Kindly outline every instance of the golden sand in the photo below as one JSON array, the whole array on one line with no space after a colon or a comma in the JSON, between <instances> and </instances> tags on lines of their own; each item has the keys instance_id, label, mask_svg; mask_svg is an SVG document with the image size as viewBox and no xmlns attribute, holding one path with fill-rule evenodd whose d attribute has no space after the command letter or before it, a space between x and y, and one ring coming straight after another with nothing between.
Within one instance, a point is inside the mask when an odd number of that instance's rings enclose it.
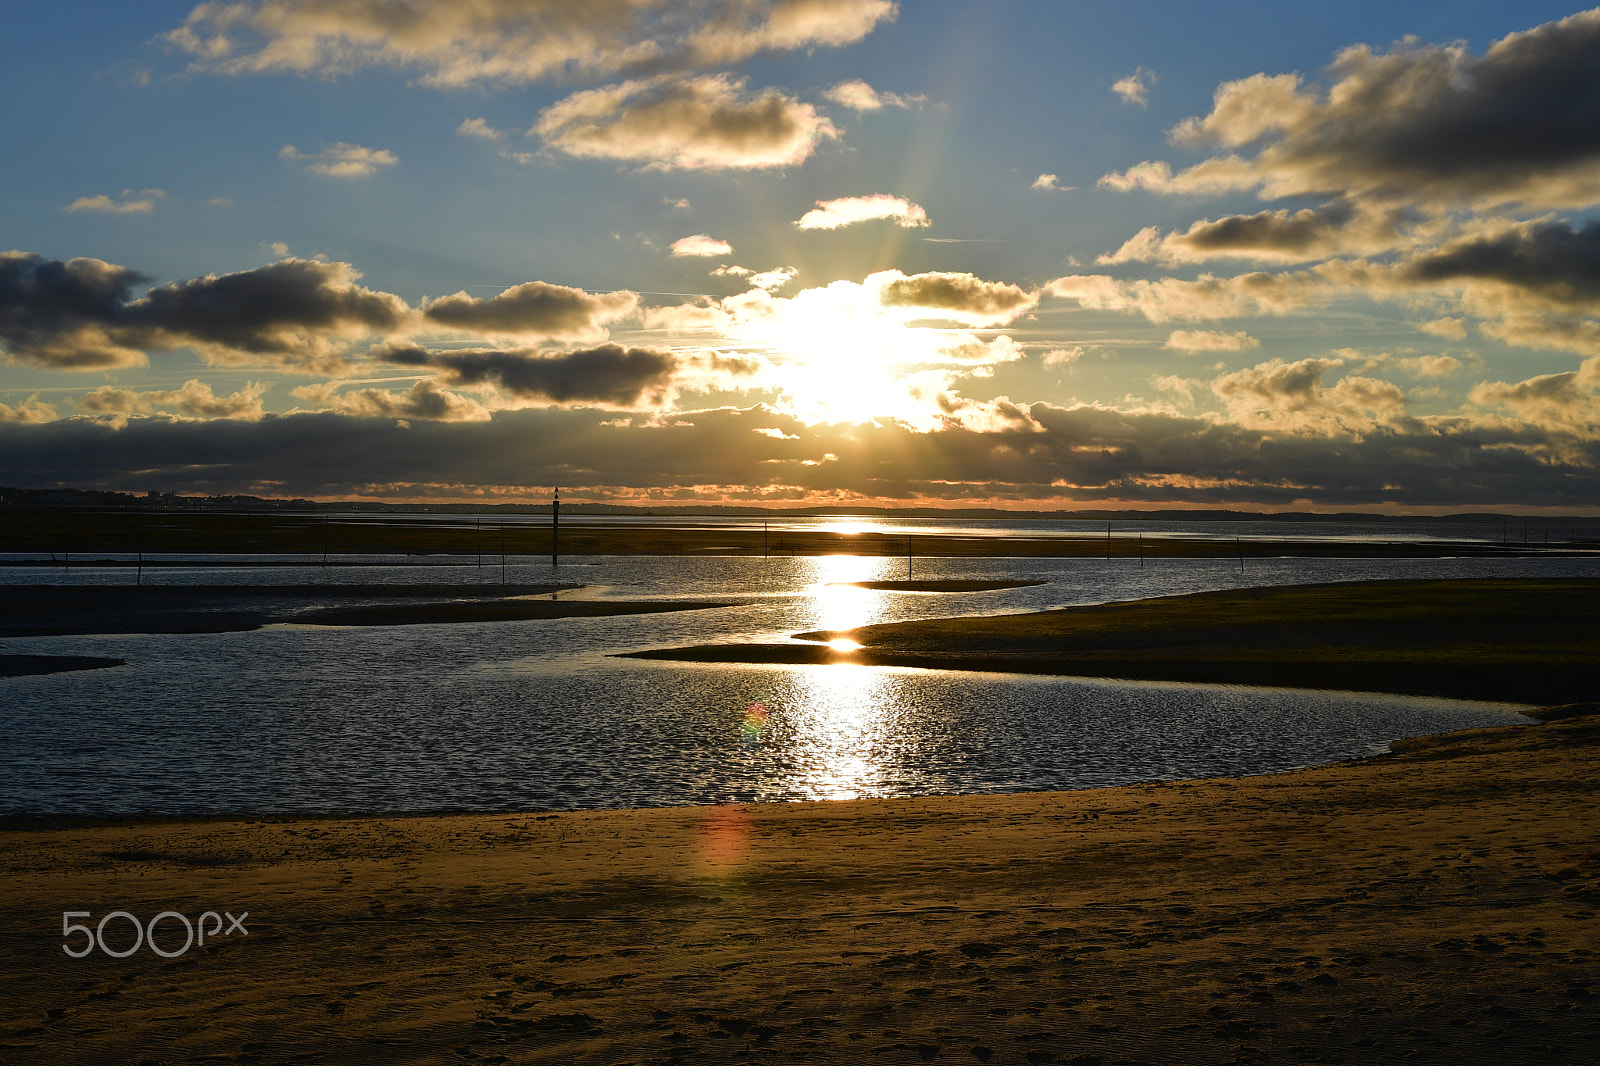
<instances>
[{"instance_id":1,"label":"golden sand","mask_svg":"<svg viewBox=\"0 0 1600 1066\"><path fill-rule=\"evenodd\" d=\"M1568 1063L1600 1061L1597 952L1600 947L1600 717L1407 741L1391 756L1270 776L1056 793L550 814L184 821L10 829L0 835L0 907L6 932L0 1059L8 1062L925 1063L1321 1062ZM61 912L120 910L148 919L163 910L248 912L248 935L219 936L169 962L143 949L126 959L66 957Z\"/></svg>"}]
</instances>

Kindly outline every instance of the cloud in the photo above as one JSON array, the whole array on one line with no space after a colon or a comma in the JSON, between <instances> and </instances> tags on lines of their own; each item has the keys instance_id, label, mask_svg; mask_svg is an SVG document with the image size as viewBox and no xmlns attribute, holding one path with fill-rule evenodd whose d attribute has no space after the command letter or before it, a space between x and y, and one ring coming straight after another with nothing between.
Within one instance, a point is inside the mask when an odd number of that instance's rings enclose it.
<instances>
[{"instance_id":1,"label":"cloud","mask_svg":"<svg viewBox=\"0 0 1600 1066\"><path fill-rule=\"evenodd\" d=\"M553 408L496 411L490 420L457 423L419 420L406 430L389 418L348 417L332 412L271 416L256 422L132 418L119 428L101 421L68 418L41 425L0 424L0 471L7 483L194 492L412 499L514 498L558 481L571 497L647 506L664 502L897 504L1148 505L1291 507L1585 507L1600 497L1600 465L1593 441L1512 418L1446 418L1359 434L1286 433L1165 411L1039 404L1001 406L987 429L949 420L923 433L894 421L812 426L763 404L688 412L625 427L608 411Z\"/></svg>"},{"instance_id":2,"label":"cloud","mask_svg":"<svg viewBox=\"0 0 1600 1066\"><path fill-rule=\"evenodd\" d=\"M1418 328L1427 334L1447 339L1460 340L1466 338L1467 332L1460 318L1443 317L1418 324Z\"/></svg>"},{"instance_id":3,"label":"cloud","mask_svg":"<svg viewBox=\"0 0 1600 1066\"><path fill-rule=\"evenodd\" d=\"M309 154L300 152L292 145L285 145L279 152L280 158L306 162L308 171L319 175L349 180L369 177L380 169L394 166L399 159L389 150L372 149L357 145L340 142L330 146L325 146L319 153Z\"/></svg>"},{"instance_id":4,"label":"cloud","mask_svg":"<svg viewBox=\"0 0 1600 1066\"><path fill-rule=\"evenodd\" d=\"M1259 341L1241 330L1230 333L1202 330L1175 330L1169 336L1163 347L1189 352L1210 351L1237 351L1259 347Z\"/></svg>"},{"instance_id":5,"label":"cloud","mask_svg":"<svg viewBox=\"0 0 1600 1066\"><path fill-rule=\"evenodd\" d=\"M919 313L919 317L943 318L973 326L996 325L1007 323L1036 306L1039 296L1010 283L984 281L965 273L932 272L906 276L897 271L886 271L869 276L866 283L879 291L881 304L885 307L911 310Z\"/></svg>"},{"instance_id":6,"label":"cloud","mask_svg":"<svg viewBox=\"0 0 1600 1066\"><path fill-rule=\"evenodd\" d=\"M1307 358L1290 364L1277 359L1219 377L1212 383L1212 391L1225 402L1234 421L1242 427L1334 436L1367 434L1378 428L1413 428L1416 424L1405 414L1405 397L1401 390L1389 382L1350 374L1329 387L1322 380L1329 371L1344 365L1341 359Z\"/></svg>"},{"instance_id":7,"label":"cloud","mask_svg":"<svg viewBox=\"0 0 1600 1066\"><path fill-rule=\"evenodd\" d=\"M1051 173L1042 174L1031 184L1030 188L1037 191L1051 192L1060 191L1072 191L1073 186L1062 186L1058 184L1058 175Z\"/></svg>"},{"instance_id":8,"label":"cloud","mask_svg":"<svg viewBox=\"0 0 1600 1066\"><path fill-rule=\"evenodd\" d=\"M1450 376L1460 372L1464 366L1461 360L1448 355L1428 355L1400 359L1397 365L1405 372L1415 377L1425 378Z\"/></svg>"},{"instance_id":9,"label":"cloud","mask_svg":"<svg viewBox=\"0 0 1600 1066\"><path fill-rule=\"evenodd\" d=\"M149 332L148 345L191 346L210 362L234 365L265 362L311 371L325 371L341 367L350 342L365 335L397 333L409 323L410 309L400 297L359 286L360 274L350 264L288 259L252 270L192 279L152 288L144 298L128 305L122 317Z\"/></svg>"},{"instance_id":10,"label":"cloud","mask_svg":"<svg viewBox=\"0 0 1600 1066\"><path fill-rule=\"evenodd\" d=\"M1178 320L1207 320L1263 314L1283 314L1306 307L1321 296L1325 283L1316 275L1304 272L1274 274L1255 272L1229 277L1202 274L1197 279L1121 280L1105 275L1074 275L1053 279L1042 290L1055 297L1075 300L1082 308L1134 312L1156 323Z\"/></svg>"},{"instance_id":11,"label":"cloud","mask_svg":"<svg viewBox=\"0 0 1600 1066\"><path fill-rule=\"evenodd\" d=\"M542 139L547 149L580 158L636 163L655 169L719 170L724 169L765 169L797 165L809 158L823 139L837 137L835 126L814 108L771 88L754 94L745 90L746 80L719 73L676 80L646 79L578 92L544 109L529 133Z\"/></svg>"},{"instance_id":12,"label":"cloud","mask_svg":"<svg viewBox=\"0 0 1600 1066\"><path fill-rule=\"evenodd\" d=\"M826 201L818 200L815 207L793 223L797 228L809 230L822 229L831 230L872 220L887 219L904 228L926 227L931 223L923 208L903 198L885 194L873 194L865 196L840 198Z\"/></svg>"},{"instance_id":13,"label":"cloud","mask_svg":"<svg viewBox=\"0 0 1600 1066\"><path fill-rule=\"evenodd\" d=\"M351 342L363 335L394 333L406 327L412 312L399 297L358 286L359 274L349 264L290 259L248 271L164 284L135 299L132 290L150 279L136 271L94 259L52 260L22 252L0 253L0 343L9 361L72 370L103 369L146 365L146 350L192 346L209 362L229 364L265 363L287 368L324 370L340 366Z\"/></svg>"},{"instance_id":14,"label":"cloud","mask_svg":"<svg viewBox=\"0 0 1600 1066\"><path fill-rule=\"evenodd\" d=\"M925 100L921 95L902 95L876 90L864 80L854 79L838 83L823 93L826 98L858 112L876 111L886 107L908 108Z\"/></svg>"},{"instance_id":15,"label":"cloud","mask_svg":"<svg viewBox=\"0 0 1600 1066\"><path fill-rule=\"evenodd\" d=\"M1083 347L1078 346L1066 349L1056 349L1045 352L1041 357L1044 367L1052 369L1058 369L1078 361L1084 353Z\"/></svg>"},{"instance_id":16,"label":"cloud","mask_svg":"<svg viewBox=\"0 0 1600 1066\"><path fill-rule=\"evenodd\" d=\"M1141 65L1133 74L1123 77L1112 84L1111 90L1125 102L1143 107L1147 107L1149 90L1158 79L1155 73Z\"/></svg>"},{"instance_id":17,"label":"cloud","mask_svg":"<svg viewBox=\"0 0 1600 1066\"><path fill-rule=\"evenodd\" d=\"M291 394L342 414L362 418L411 419L447 422L487 421L491 416L488 409L473 399L443 390L434 379L421 379L404 392L374 388L340 391L342 382L331 382L294 388Z\"/></svg>"},{"instance_id":18,"label":"cloud","mask_svg":"<svg viewBox=\"0 0 1600 1066\"><path fill-rule=\"evenodd\" d=\"M508 131L497 129L491 126L481 117L464 119L455 130L458 135L496 142L504 140Z\"/></svg>"},{"instance_id":19,"label":"cloud","mask_svg":"<svg viewBox=\"0 0 1600 1066\"><path fill-rule=\"evenodd\" d=\"M1196 222L1185 231L1162 234L1158 227L1146 227L1114 252L1096 259L1101 265L1130 262L1191 263L1226 257L1279 261L1315 260L1341 254L1373 254L1388 251L1407 241L1400 211L1367 209L1341 200L1330 204L1292 212L1277 210Z\"/></svg>"},{"instance_id":20,"label":"cloud","mask_svg":"<svg viewBox=\"0 0 1600 1066\"><path fill-rule=\"evenodd\" d=\"M146 365L147 359L140 345L146 334L128 321L127 307L135 286L151 280L140 272L92 258L77 258L65 262L18 251L0 252L0 347L9 362L73 370L106 369Z\"/></svg>"},{"instance_id":21,"label":"cloud","mask_svg":"<svg viewBox=\"0 0 1600 1066\"><path fill-rule=\"evenodd\" d=\"M478 335L535 338L544 341L583 343L606 339L606 325L633 313L638 303L638 294L624 290L606 293L589 293L584 290L534 281L511 287L491 298L480 299L461 292L424 303L423 318L431 324Z\"/></svg>"},{"instance_id":22,"label":"cloud","mask_svg":"<svg viewBox=\"0 0 1600 1066\"><path fill-rule=\"evenodd\" d=\"M702 233L675 240L670 247L671 256L680 257L709 257L730 255L733 251L732 245L725 241Z\"/></svg>"},{"instance_id":23,"label":"cloud","mask_svg":"<svg viewBox=\"0 0 1600 1066\"><path fill-rule=\"evenodd\" d=\"M218 398L210 385L197 379L189 379L177 390L134 390L107 385L94 389L77 401L78 407L93 414L107 415L124 419L136 414L148 414L163 408L170 408L181 414L201 419L227 419L258 420L264 417L262 398L269 387L263 383L251 383L229 395Z\"/></svg>"},{"instance_id":24,"label":"cloud","mask_svg":"<svg viewBox=\"0 0 1600 1066\"><path fill-rule=\"evenodd\" d=\"M1255 152L1215 157L1175 174L1164 164L1149 163L1103 180L1111 187L1187 192L1258 189L1264 197L1323 196L1425 206L1431 210L1516 203L1535 208L1578 207L1600 203L1600 124L1595 121L1600 94L1593 58L1600 50L1599 8L1504 37L1477 57L1464 44L1432 45L1408 38L1386 53L1361 44L1341 51L1331 67L1334 82L1326 89L1304 84L1298 74L1256 75L1219 86L1210 113L1184 121L1172 133L1179 143Z\"/></svg>"},{"instance_id":25,"label":"cloud","mask_svg":"<svg viewBox=\"0 0 1600 1066\"><path fill-rule=\"evenodd\" d=\"M1474 403L1487 407L1502 407L1549 432L1592 439L1600 434L1600 358L1592 358L1585 361L1578 371L1538 376L1514 383L1484 382L1471 389L1470 398Z\"/></svg>"},{"instance_id":26,"label":"cloud","mask_svg":"<svg viewBox=\"0 0 1600 1066\"><path fill-rule=\"evenodd\" d=\"M115 214L148 214L153 212L156 200L165 197L166 193L159 189L144 189L135 197L133 189L122 191L123 200L116 200L105 194L93 196L79 197L61 209L65 213L78 213L85 212Z\"/></svg>"},{"instance_id":27,"label":"cloud","mask_svg":"<svg viewBox=\"0 0 1600 1066\"><path fill-rule=\"evenodd\" d=\"M53 405L40 401L36 393L15 407L0 402L0 423L9 423L27 425L42 424L56 419L57 411Z\"/></svg>"},{"instance_id":28,"label":"cloud","mask_svg":"<svg viewBox=\"0 0 1600 1066\"><path fill-rule=\"evenodd\" d=\"M606 344L594 348L554 354L525 351L466 350L431 352L415 349L391 351L388 359L401 365L427 366L440 371L446 384L458 386L492 385L519 399L545 400L555 403L627 409L662 406L674 397L674 377L683 365L680 358L668 352Z\"/></svg>"},{"instance_id":29,"label":"cloud","mask_svg":"<svg viewBox=\"0 0 1600 1066\"><path fill-rule=\"evenodd\" d=\"M335 76L375 65L416 73L425 85L456 88L479 84L520 84L538 80L732 65L761 53L846 45L861 39L898 12L893 0L712 0L685 5L664 0L611 3L511 2L399 4L384 0L265 0L200 4L165 39L192 56L195 69L227 74L282 72Z\"/></svg>"}]
</instances>

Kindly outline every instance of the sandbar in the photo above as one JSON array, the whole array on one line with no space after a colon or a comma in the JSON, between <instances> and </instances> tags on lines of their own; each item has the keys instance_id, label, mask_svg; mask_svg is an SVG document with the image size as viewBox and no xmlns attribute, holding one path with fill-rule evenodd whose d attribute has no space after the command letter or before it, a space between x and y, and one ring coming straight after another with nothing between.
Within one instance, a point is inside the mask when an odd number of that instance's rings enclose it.
<instances>
[{"instance_id":1,"label":"sandbar","mask_svg":"<svg viewBox=\"0 0 1600 1066\"><path fill-rule=\"evenodd\" d=\"M1600 1060L1596 965L1600 872L1600 718L1577 714L1543 724L1480 730L1397 744L1395 754L1265 777L1177 782L1073 792L639 810L412 816L12 823L0 834L1 1058L40 1062L499 1062L563 1064L916 1063L1566 1063ZM62 911L132 914L246 912L247 935L218 936L170 961L142 949L126 959L63 954Z\"/></svg>"},{"instance_id":2,"label":"sandbar","mask_svg":"<svg viewBox=\"0 0 1600 1066\"><path fill-rule=\"evenodd\" d=\"M795 634L807 643L717 644L629 652L630 657L700 662L812 664L847 663L1149 680L1338 689L1549 704L1586 700L1594 691L1600 652L1600 581L1589 579L1468 580L1359 582L1240 589L1020 614L940 618ZM860 646L846 652L825 642L842 639Z\"/></svg>"},{"instance_id":3,"label":"sandbar","mask_svg":"<svg viewBox=\"0 0 1600 1066\"><path fill-rule=\"evenodd\" d=\"M871 590L930 593L957 593L991 591L1043 585L1049 582L1041 580L1011 580L939 579L917 580L898 580L839 582L829 583L837 586L862 588Z\"/></svg>"}]
</instances>

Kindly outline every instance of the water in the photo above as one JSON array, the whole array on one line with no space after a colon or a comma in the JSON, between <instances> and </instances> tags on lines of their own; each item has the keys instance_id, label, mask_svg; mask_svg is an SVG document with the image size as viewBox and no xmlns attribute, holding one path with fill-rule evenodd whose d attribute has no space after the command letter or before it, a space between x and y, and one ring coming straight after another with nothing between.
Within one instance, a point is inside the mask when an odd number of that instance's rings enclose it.
<instances>
[{"instance_id":1,"label":"water","mask_svg":"<svg viewBox=\"0 0 1600 1066\"><path fill-rule=\"evenodd\" d=\"M904 577L904 559L833 556L795 559L599 557L560 567L559 580L587 583L583 597L732 600L736 607L631 617L365 628L277 626L253 633L12 639L10 653L106 655L130 660L125 668L0 680L0 812L111 813L372 812L616 807L1074 788L1228 774L1264 773L1374 753L1395 737L1522 721L1511 706L1360 694L1050 678L861 667L716 666L616 659L613 652L696 643L785 640L795 632L938 615L993 613L1253 585L1387 578L1600 575L1600 559L1302 559L1226 560L971 559L917 559L918 578L1046 579L1043 586L966 595L890 593L832 586L828 582ZM498 581L500 567L373 565L354 570L285 567L146 571L147 582ZM550 581L549 565L520 560L507 567L512 582ZM64 579L59 571L0 569L0 583ZM127 582L126 570L73 570L72 581Z\"/></svg>"}]
</instances>

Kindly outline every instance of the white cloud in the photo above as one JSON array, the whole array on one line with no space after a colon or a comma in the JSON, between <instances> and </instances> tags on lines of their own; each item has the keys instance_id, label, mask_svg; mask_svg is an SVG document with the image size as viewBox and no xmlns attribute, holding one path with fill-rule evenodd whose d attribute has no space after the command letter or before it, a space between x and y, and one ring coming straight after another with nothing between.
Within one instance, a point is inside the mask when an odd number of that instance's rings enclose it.
<instances>
[{"instance_id":1,"label":"white cloud","mask_svg":"<svg viewBox=\"0 0 1600 1066\"><path fill-rule=\"evenodd\" d=\"M324 176L348 180L369 177L381 169L394 166L399 159L389 150L367 148L359 145L339 142L316 153L302 153L292 145L285 145L279 152L280 158L306 162L308 171Z\"/></svg>"},{"instance_id":2,"label":"white cloud","mask_svg":"<svg viewBox=\"0 0 1600 1066\"><path fill-rule=\"evenodd\" d=\"M1259 341L1242 330L1230 333L1202 330L1175 330L1169 336L1163 347L1171 349L1191 352L1214 351L1237 351L1259 347Z\"/></svg>"},{"instance_id":3,"label":"white cloud","mask_svg":"<svg viewBox=\"0 0 1600 1066\"><path fill-rule=\"evenodd\" d=\"M496 142L502 141L507 136L507 131L497 129L489 125L486 120L480 117L465 119L456 129L458 135Z\"/></svg>"},{"instance_id":4,"label":"white cloud","mask_svg":"<svg viewBox=\"0 0 1600 1066\"><path fill-rule=\"evenodd\" d=\"M903 95L876 90L864 80L854 79L841 82L825 91L824 96L830 100L859 112L875 111L887 107L907 108L926 100L922 95Z\"/></svg>"},{"instance_id":5,"label":"white cloud","mask_svg":"<svg viewBox=\"0 0 1600 1066\"><path fill-rule=\"evenodd\" d=\"M903 198L885 194L873 194L868 196L848 197L825 201L818 200L815 207L793 223L797 228L809 230L822 229L835 229L868 221L885 219L905 228L925 227L931 224L923 208Z\"/></svg>"},{"instance_id":6,"label":"white cloud","mask_svg":"<svg viewBox=\"0 0 1600 1066\"><path fill-rule=\"evenodd\" d=\"M153 212L156 200L165 197L166 193L159 189L147 189L137 192L130 189L123 191L121 201L104 194L80 197L60 209L65 213L146 214Z\"/></svg>"},{"instance_id":7,"label":"white cloud","mask_svg":"<svg viewBox=\"0 0 1600 1066\"><path fill-rule=\"evenodd\" d=\"M733 250L732 246L726 241L703 234L696 234L675 240L670 246L671 255L678 257L709 257L729 255Z\"/></svg>"},{"instance_id":8,"label":"white cloud","mask_svg":"<svg viewBox=\"0 0 1600 1066\"><path fill-rule=\"evenodd\" d=\"M1155 73L1141 65L1135 72L1116 81L1111 87L1112 91L1126 103L1133 104L1143 107L1147 106L1149 90L1158 79Z\"/></svg>"},{"instance_id":9,"label":"white cloud","mask_svg":"<svg viewBox=\"0 0 1600 1066\"><path fill-rule=\"evenodd\" d=\"M1043 173L1029 187L1037 191L1051 192L1060 191L1071 191L1074 186L1062 186L1058 184L1058 175L1051 173Z\"/></svg>"}]
</instances>

